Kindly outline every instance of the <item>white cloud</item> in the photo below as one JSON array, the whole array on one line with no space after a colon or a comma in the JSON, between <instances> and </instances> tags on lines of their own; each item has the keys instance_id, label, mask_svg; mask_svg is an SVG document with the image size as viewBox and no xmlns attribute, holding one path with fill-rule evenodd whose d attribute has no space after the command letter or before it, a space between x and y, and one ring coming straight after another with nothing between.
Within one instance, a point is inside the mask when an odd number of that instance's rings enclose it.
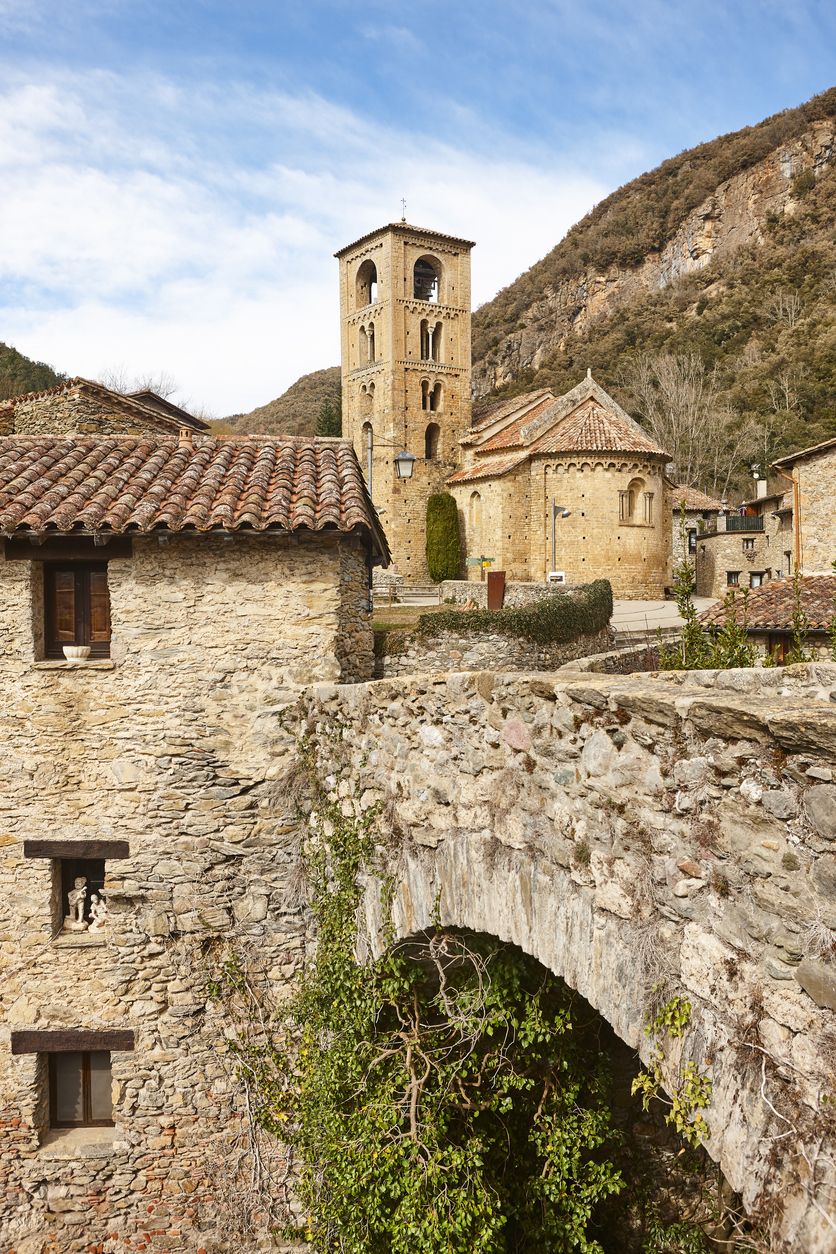
<instances>
[{"instance_id":1,"label":"white cloud","mask_svg":"<svg viewBox=\"0 0 836 1254\"><path fill-rule=\"evenodd\" d=\"M46 83L11 81L0 99L0 170L3 179L0 338L71 373L92 374L122 363L130 373L171 372L183 394L219 414L250 408L277 395L300 374L338 360L338 293L334 249L399 214L403 195L410 221L474 239L474 303L481 303L552 247L573 222L608 190L570 163L553 169L538 156L511 151L498 136L463 151L361 116L312 94L177 85L165 79L96 73L86 76L55 75Z\"/></svg>"}]
</instances>

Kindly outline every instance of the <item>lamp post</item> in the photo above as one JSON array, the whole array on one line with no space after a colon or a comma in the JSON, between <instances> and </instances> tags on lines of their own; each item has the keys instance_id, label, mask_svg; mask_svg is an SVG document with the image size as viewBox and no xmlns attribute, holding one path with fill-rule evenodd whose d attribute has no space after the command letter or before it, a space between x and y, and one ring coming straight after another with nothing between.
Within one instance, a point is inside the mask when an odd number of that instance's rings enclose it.
<instances>
[{"instance_id":1,"label":"lamp post","mask_svg":"<svg viewBox=\"0 0 836 1254\"><path fill-rule=\"evenodd\" d=\"M552 500L552 538L551 569L553 573L556 572L556 523L558 517L565 519L571 516L570 510L558 504L554 497Z\"/></svg>"}]
</instances>

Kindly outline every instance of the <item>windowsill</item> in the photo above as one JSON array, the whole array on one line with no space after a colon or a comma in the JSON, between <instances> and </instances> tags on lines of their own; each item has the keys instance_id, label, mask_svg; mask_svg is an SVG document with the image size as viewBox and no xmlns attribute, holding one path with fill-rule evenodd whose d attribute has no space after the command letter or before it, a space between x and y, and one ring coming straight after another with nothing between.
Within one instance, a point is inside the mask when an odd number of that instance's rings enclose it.
<instances>
[{"instance_id":1,"label":"windowsill","mask_svg":"<svg viewBox=\"0 0 836 1254\"><path fill-rule=\"evenodd\" d=\"M105 932L92 933L88 931L74 933L61 931L53 938L52 944L55 948L70 949L78 948L99 947L105 946L107 942Z\"/></svg>"},{"instance_id":2,"label":"windowsill","mask_svg":"<svg viewBox=\"0 0 836 1254\"><path fill-rule=\"evenodd\" d=\"M38 670L78 670L82 669L110 671L116 669L116 663L111 659L96 658L98 659L82 659L68 660L50 659L31 662L31 669Z\"/></svg>"},{"instance_id":3,"label":"windowsill","mask_svg":"<svg viewBox=\"0 0 836 1254\"><path fill-rule=\"evenodd\" d=\"M116 1128L112 1127L86 1127L50 1129L43 1138L38 1150L38 1155L46 1158L87 1159L111 1157L114 1151L116 1138Z\"/></svg>"}]
</instances>

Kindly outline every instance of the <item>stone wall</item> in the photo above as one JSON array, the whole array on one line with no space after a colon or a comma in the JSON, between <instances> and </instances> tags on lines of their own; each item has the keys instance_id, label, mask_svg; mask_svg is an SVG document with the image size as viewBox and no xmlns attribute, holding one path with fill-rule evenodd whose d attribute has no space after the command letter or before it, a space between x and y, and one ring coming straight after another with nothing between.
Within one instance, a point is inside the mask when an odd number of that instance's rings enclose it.
<instances>
[{"instance_id":1,"label":"stone wall","mask_svg":"<svg viewBox=\"0 0 836 1254\"><path fill-rule=\"evenodd\" d=\"M497 633L442 632L426 638L415 631L391 631L379 634L386 638L380 645L375 674L380 677L462 671L495 671L518 672L552 671L573 660L604 651L611 647L613 635L608 628L598 633L581 635L569 643L541 644L519 637Z\"/></svg>"},{"instance_id":2,"label":"stone wall","mask_svg":"<svg viewBox=\"0 0 836 1254\"><path fill-rule=\"evenodd\" d=\"M518 945L577 989L646 1061L652 1047L642 1028L660 1001L678 992L692 1003L691 1022L682 1040L667 1041L665 1071L671 1085L690 1060L713 1079L707 1148L749 1210L761 1213L771 1229L771 1254L830 1254L833 1231L824 1215L836 1196L832 1095L836 1040L836 969L833 963L836 898L836 666L801 666L783 671L706 672L653 677L442 675L349 688L315 687L303 699L302 725L311 731L323 786L359 813L382 801L381 870L395 879L395 935L408 936L435 923L486 932ZM369 881L363 932L374 949L385 935L378 882ZM349 725L353 734L336 736L331 728Z\"/></svg>"},{"instance_id":3,"label":"stone wall","mask_svg":"<svg viewBox=\"0 0 836 1254\"><path fill-rule=\"evenodd\" d=\"M836 510L833 505L836 494L836 448L831 448L813 457L804 458L792 467L792 473L799 483L801 526L801 562L804 573L831 574L836 556Z\"/></svg>"},{"instance_id":4,"label":"stone wall","mask_svg":"<svg viewBox=\"0 0 836 1254\"><path fill-rule=\"evenodd\" d=\"M147 434L169 436L176 434L177 425L174 419L143 412L126 402L123 406L87 392L81 385L70 385L64 390L17 400L4 411L0 406L0 435L39 435L46 434L69 435L94 435L98 434L129 435Z\"/></svg>"},{"instance_id":5,"label":"stone wall","mask_svg":"<svg viewBox=\"0 0 836 1254\"><path fill-rule=\"evenodd\" d=\"M358 601L365 570L363 551L334 538L265 537L137 539L132 558L109 563L113 626L112 660L78 665L36 661L32 619L39 567L26 561L0 561L0 796L0 1247L24 1254L126 1253L134 1250L241 1251L260 1247L239 1229L227 1238L227 1227L245 1222L250 1204L247 1125L219 1014L208 999L207 982L230 935L254 948L278 989L291 979L304 949L305 918L298 908L298 822L294 798L276 795L274 779L295 740L281 720L303 683L340 680L347 656L371 658L369 643L357 645L365 613ZM115 1128L47 1135L44 1056L9 1054L12 1030L133 1029L135 1049L112 1054ZM129 857L107 861L105 890L113 920L103 937L55 935L51 860L24 856L23 841L32 839L129 841Z\"/></svg>"}]
</instances>

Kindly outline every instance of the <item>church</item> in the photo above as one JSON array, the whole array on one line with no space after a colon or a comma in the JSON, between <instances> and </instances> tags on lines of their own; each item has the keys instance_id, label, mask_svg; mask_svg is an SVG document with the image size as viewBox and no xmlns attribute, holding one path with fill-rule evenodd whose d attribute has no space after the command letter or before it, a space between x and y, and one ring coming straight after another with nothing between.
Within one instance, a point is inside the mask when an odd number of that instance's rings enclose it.
<instances>
[{"instance_id":1,"label":"church","mask_svg":"<svg viewBox=\"0 0 836 1254\"><path fill-rule=\"evenodd\" d=\"M398 222L372 231L339 251L343 430L354 446L391 546L396 570L410 583L426 583L426 507L430 495L449 491L457 503L468 578L482 578L482 559L511 580L578 584L604 577L610 579L616 597L659 599L671 580L671 487L664 471L670 458L589 374L562 398L542 389L472 410L471 388L470 241Z\"/></svg>"}]
</instances>

